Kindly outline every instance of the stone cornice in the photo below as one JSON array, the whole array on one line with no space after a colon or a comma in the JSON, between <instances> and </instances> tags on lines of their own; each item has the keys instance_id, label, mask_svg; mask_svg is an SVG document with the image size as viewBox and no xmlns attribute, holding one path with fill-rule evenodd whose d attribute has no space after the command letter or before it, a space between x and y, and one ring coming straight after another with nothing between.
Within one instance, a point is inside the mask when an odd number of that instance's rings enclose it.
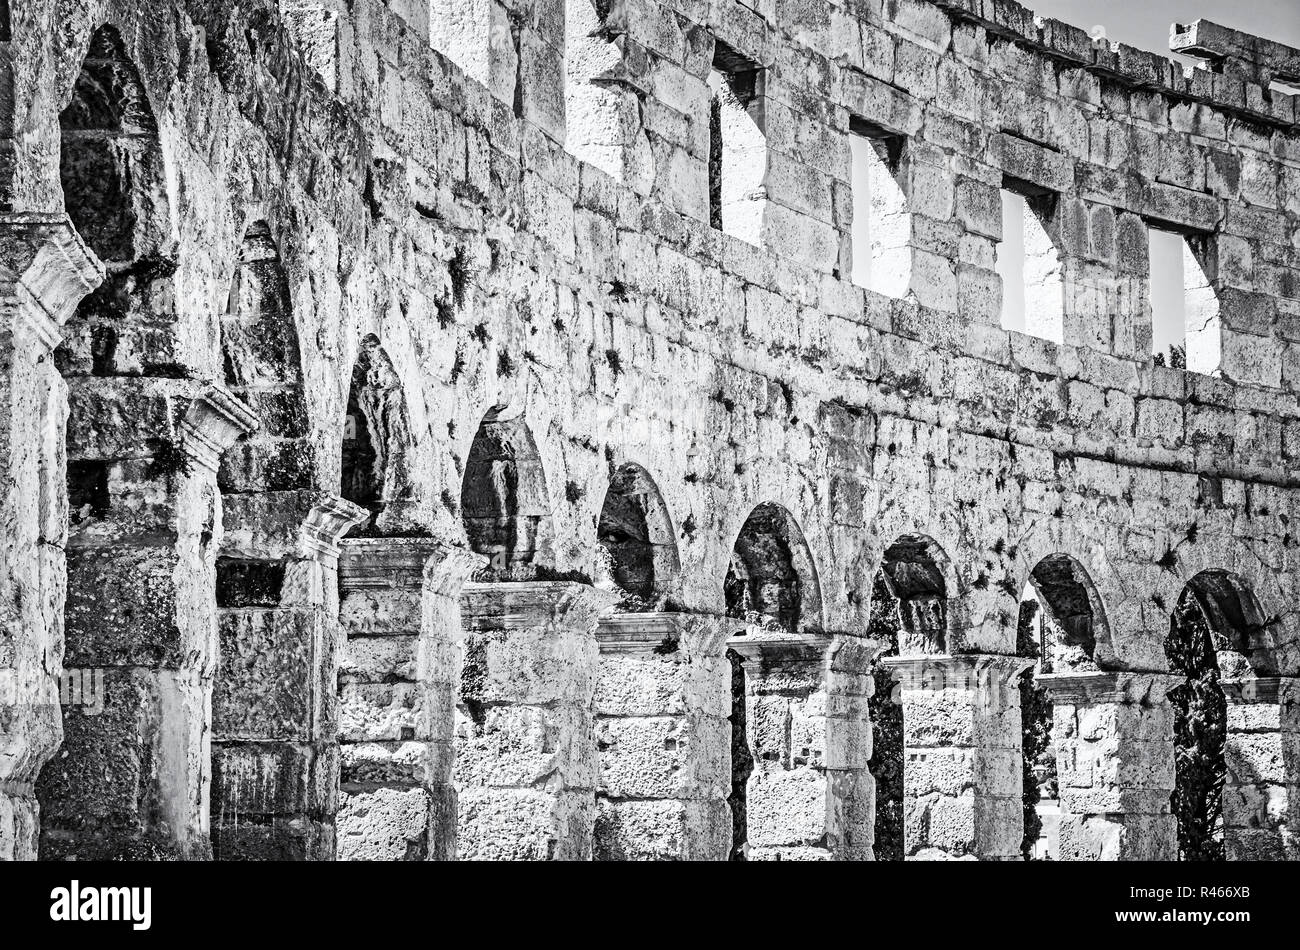
<instances>
[{"instance_id":1,"label":"stone cornice","mask_svg":"<svg viewBox=\"0 0 1300 950\"><path fill-rule=\"evenodd\" d=\"M1229 705L1255 705L1300 706L1300 677L1261 677L1259 678L1231 679L1221 680L1220 684Z\"/></svg>"},{"instance_id":2,"label":"stone cornice","mask_svg":"<svg viewBox=\"0 0 1300 950\"><path fill-rule=\"evenodd\" d=\"M1035 678L1035 683L1047 691L1053 702L1087 706L1105 703L1151 706L1162 704L1169 689L1185 681L1184 677L1166 673L1130 672L1092 672L1079 674L1041 674Z\"/></svg>"},{"instance_id":3,"label":"stone cornice","mask_svg":"<svg viewBox=\"0 0 1300 950\"><path fill-rule=\"evenodd\" d=\"M618 596L586 584L568 581L532 581L534 582L466 583L461 592L462 621L467 630L516 630L551 625L569 628L588 627L593 631L600 616L618 602Z\"/></svg>"},{"instance_id":4,"label":"stone cornice","mask_svg":"<svg viewBox=\"0 0 1300 950\"><path fill-rule=\"evenodd\" d=\"M674 641L682 652L691 656L720 656L725 652L727 637L735 621L715 615L684 612L609 613L600 619L596 634L602 653L654 653L664 645L665 640Z\"/></svg>"},{"instance_id":5,"label":"stone cornice","mask_svg":"<svg viewBox=\"0 0 1300 950\"><path fill-rule=\"evenodd\" d=\"M734 633L726 642L727 649L735 651L743 657L747 665L756 664L764 668L776 666L825 662L834 640L832 635L820 632L786 633L774 631L737 621L742 632Z\"/></svg>"},{"instance_id":6,"label":"stone cornice","mask_svg":"<svg viewBox=\"0 0 1300 950\"><path fill-rule=\"evenodd\" d=\"M4 260L4 272L0 277L0 283L9 285L2 293L19 304L15 309L15 331L21 326L34 336L44 348L53 349L61 339L59 331L83 297L100 284L104 277L104 266L83 242L66 214L47 212L0 213L0 260Z\"/></svg>"},{"instance_id":7,"label":"stone cornice","mask_svg":"<svg viewBox=\"0 0 1300 950\"><path fill-rule=\"evenodd\" d=\"M1032 658L990 654L942 654L901 657L885 657L881 662L890 672L893 678L906 689L940 690L947 689L977 689L1008 686L1035 663Z\"/></svg>"},{"instance_id":8,"label":"stone cornice","mask_svg":"<svg viewBox=\"0 0 1300 950\"><path fill-rule=\"evenodd\" d=\"M256 430L260 426L257 418L250 408L223 386L209 383L204 391L192 400L181 424L182 448L187 456L201 466L215 473L219 466L222 454L241 437Z\"/></svg>"},{"instance_id":9,"label":"stone cornice","mask_svg":"<svg viewBox=\"0 0 1300 950\"><path fill-rule=\"evenodd\" d=\"M380 589L423 589L446 596L455 596L466 579L486 562L483 557L468 550L437 539L422 537L343 538L339 544L339 582L341 590Z\"/></svg>"},{"instance_id":10,"label":"stone cornice","mask_svg":"<svg viewBox=\"0 0 1300 950\"><path fill-rule=\"evenodd\" d=\"M333 565L339 554L339 542L350 528L365 521L370 512L360 506L335 495L322 495L310 511L300 528L300 549L302 557L321 561Z\"/></svg>"}]
</instances>

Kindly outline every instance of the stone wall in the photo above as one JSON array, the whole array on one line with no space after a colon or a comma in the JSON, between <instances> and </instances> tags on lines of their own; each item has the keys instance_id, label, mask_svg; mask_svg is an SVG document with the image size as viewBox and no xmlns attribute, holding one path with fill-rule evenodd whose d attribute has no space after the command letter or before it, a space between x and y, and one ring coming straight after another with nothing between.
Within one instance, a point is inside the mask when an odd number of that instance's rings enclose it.
<instances>
[{"instance_id":1,"label":"stone wall","mask_svg":"<svg viewBox=\"0 0 1300 950\"><path fill-rule=\"evenodd\" d=\"M97 29L109 24L138 85L128 119L149 118L148 189L125 197L168 272L128 302L132 347L100 374L93 332L67 328L70 458L107 470L110 515L78 544L118 549L92 578L68 556L68 604L85 604L151 557L147 588L168 600L167 650L148 651L140 621L70 639L69 667L109 667L143 704L127 730L125 698L110 686L105 720L66 713L73 739L55 754L56 723L13 712L0 758L0 801L30 802L38 764L53 755L41 797L54 854L77 853L107 822L84 801L129 749L139 792L112 820L122 839L94 845L114 853L139 841L198 856L209 846L227 773L211 764L212 696L225 696L253 623L218 615L216 554L252 561L302 562L302 526L321 495L346 495L343 447L354 363L380 346L390 384L366 404L386 426L382 505L368 534L468 546L461 487L483 420L521 426L536 457L526 503L546 537L516 573L473 595L497 603L513 584L575 584L600 576L599 516L609 484L629 462L650 473L675 534L679 572L664 596L672 613L722 618L734 544L753 508L765 502L787 512L808 550L797 558L804 609L789 645L743 657L795 685L776 690L806 735L773 748L757 730L774 693L750 676L749 845L805 856L865 856L870 822L868 642L839 690L833 645L865 638L873 578L896 538L923 537L942 555L946 657L1014 655L1019 599L1041 559L1067 554L1087 574L1102 618L1094 658L1103 676L1166 674L1163 640L1182 587L1203 571L1233 571L1272 618L1255 655L1259 676L1298 676L1294 528L1300 501L1290 469L1300 456L1300 246L1300 144L1295 97L1268 89L1286 53L1205 23L1185 45L1221 68L1191 70L997 0L782 4L631 0L596 7L597 96L566 100L566 7L585 4L338 2L145 3L122 0L41 0L13 9L11 37L0 40L0 203L77 226L77 173L60 163L75 128L63 114ZM477 856L587 856L611 845L593 831L619 798L594 740L601 716L599 624L533 614L488 624L493 635L564 626L564 656L511 659L564 679L491 696L501 721L564 711L561 791L539 776L498 780L504 763L398 769L384 756L352 789L385 798L423 795L412 830L360 829L387 854L430 856L456 820L429 805L458 777L461 849ZM231 288L264 224L284 279L276 315L291 314L298 362L306 419L288 436L232 375L221 342L240 314ZM1062 343L1002 330L995 259L1002 187L1053 195L1045 228L1062 260ZM1206 375L1152 364L1146 246L1152 224L1193 238L1219 306L1216 356ZM849 130L887 138L910 220L910 284L898 298L853 283ZM710 70L750 75L743 109L761 134L754 245L710 226ZM63 555L50 544L46 598L9 597L4 670L60 670ZM278 788L301 778L260 758L254 825L330 828L334 798ZM219 729L217 742L262 744L248 755L324 754L328 683L272 736ZM10 403L8 464L34 478L39 444L58 457L64 404L54 378L47 425ZM427 581L414 584L423 613L364 636L443 645L461 662L482 628L438 629ZM2 587L37 570L38 505L24 500L6 518ZM264 457L275 439L291 439L307 480L257 485L266 467L232 463L240 491L217 477L218 453L243 438L226 458ZM424 692L447 680L394 655L387 690L361 688L378 669L346 672L338 696ZM344 743L451 744L450 699L441 716L374 734L344 725ZM537 805L528 838L464 822L513 794ZM707 814L728 789L699 774L644 796ZM161 490L143 476L162 439L192 446L200 463ZM566 124L618 133L596 167L568 151ZM318 644L340 643L332 594L320 593L303 615ZM22 216L4 219L6 280L25 274ZM688 759L718 769L728 750L714 728ZM777 782L808 785L796 811L763 803ZM649 851L692 855L690 819ZM134 263L81 234L114 281ZM67 283L35 286L40 307L68 310ZM695 714L691 704L627 708L648 720ZM1273 852L1295 857L1290 820L1276 819ZM1260 785L1286 790L1295 776L1260 764ZM699 698L698 725L729 707L723 695ZM190 405L216 430L185 443ZM1009 808L989 852L1017 838ZM256 709L271 669L244 678ZM1015 757L1001 728L995 752L973 762ZM33 818L12 820L29 855ZM1123 706L1131 689L1086 692ZM974 830L951 853L982 853ZM329 675L338 652L310 660Z\"/></svg>"}]
</instances>

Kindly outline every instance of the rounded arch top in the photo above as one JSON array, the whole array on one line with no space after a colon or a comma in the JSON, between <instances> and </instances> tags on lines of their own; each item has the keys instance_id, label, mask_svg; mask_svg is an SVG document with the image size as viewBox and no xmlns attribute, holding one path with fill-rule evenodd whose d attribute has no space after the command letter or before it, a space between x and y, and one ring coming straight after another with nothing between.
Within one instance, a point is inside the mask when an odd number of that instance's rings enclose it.
<instances>
[{"instance_id":1,"label":"rounded arch top","mask_svg":"<svg viewBox=\"0 0 1300 950\"><path fill-rule=\"evenodd\" d=\"M823 605L818 573L803 531L789 510L777 503L764 501L751 509L732 543L730 561L722 588L727 615L791 632L820 631L824 627Z\"/></svg>"}]
</instances>

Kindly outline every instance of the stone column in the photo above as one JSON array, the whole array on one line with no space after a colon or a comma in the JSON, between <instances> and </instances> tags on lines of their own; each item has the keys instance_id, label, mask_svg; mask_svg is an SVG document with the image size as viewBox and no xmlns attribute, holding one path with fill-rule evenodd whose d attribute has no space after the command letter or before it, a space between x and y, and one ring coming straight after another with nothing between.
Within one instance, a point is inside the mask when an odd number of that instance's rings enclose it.
<instances>
[{"instance_id":1,"label":"stone column","mask_svg":"<svg viewBox=\"0 0 1300 950\"><path fill-rule=\"evenodd\" d=\"M69 672L104 685L95 702L71 706L65 712L65 749L42 771L38 791L45 812L40 846L44 858L91 859L208 858L212 682L218 654L215 593L215 532L219 514L216 474L221 453L258 424L249 410L222 387L210 384L200 390L189 380L125 379L103 382L100 407L112 406L111 416L91 414L84 405L77 441L82 444L131 410L147 413L152 458L107 463L100 470L108 484L103 518L89 518L69 542L66 623ZM143 441L132 433L130 445Z\"/></svg>"},{"instance_id":2,"label":"stone column","mask_svg":"<svg viewBox=\"0 0 1300 950\"><path fill-rule=\"evenodd\" d=\"M1053 741L1056 748L1060 802L1059 860L1176 860L1178 852L1176 823L1170 801L1175 781L1173 746L1173 711L1166 692L1184 680L1167 674L1123 672L1096 672L1076 674L1042 674L1035 682L1047 691L1054 707Z\"/></svg>"},{"instance_id":3,"label":"stone column","mask_svg":"<svg viewBox=\"0 0 1300 950\"><path fill-rule=\"evenodd\" d=\"M49 355L60 340L59 331L82 297L102 281L102 267L81 241L65 215L24 213L0 215L0 486L0 690L0 860L31 860L36 858L40 815L33 787L42 766L55 751L62 737L59 697L62 662L66 523L64 431L66 420L66 389ZM0 176L7 171L0 153Z\"/></svg>"},{"instance_id":4,"label":"stone column","mask_svg":"<svg viewBox=\"0 0 1300 950\"><path fill-rule=\"evenodd\" d=\"M961 654L886 658L884 662L900 685L904 734L904 808L905 858L913 860L976 859L985 860L1019 860L1023 834L1020 698L1017 680L1032 660L999 655Z\"/></svg>"},{"instance_id":5,"label":"stone column","mask_svg":"<svg viewBox=\"0 0 1300 950\"><path fill-rule=\"evenodd\" d=\"M340 626L346 637L338 676L341 798L337 821L340 860L453 860L456 854L456 793L451 783L456 692L460 668L461 628L459 594L465 579L484 562L478 555L430 538L368 538L343 540L339 564Z\"/></svg>"},{"instance_id":6,"label":"stone column","mask_svg":"<svg viewBox=\"0 0 1300 950\"><path fill-rule=\"evenodd\" d=\"M730 784L729 665L724 655L727 635L734 621L702 615L656 612L612 614L601 620L596 632L600 654L595 696L597 742L601 753L594 846L595 860L726 860L731 846Z\"/></svg>"},{"instance_id":7,"label":"stone column","mask_svg":"<svg viewBox=\"0 0 1300 950\"><path fill-rule=\"evenodd\" d=\"M865 767L872 750L867 705L872 677L864 671L878 648L873 642L820 634L784 634L750 626L731 638L726 646L742 656L746 690L745 723L752 770L745 786L745 860L805 860L864 859L870 857L874 808L874 783ZM870 644L862 660L859 644Z\"/></svg>"},{"instance_id":8,"label":"stone column","mask_svg":"<svg viewBox=\"0 0 1300 950\"><path fill-rule=\"evenodd\" d=\"M459 793L458 847L461 858L483 860L591 860L598 767L594 701L598 661L596 631L599 615L615 603L615 597L586 584L568 582L465 584L461 602L466 634L455 764L456 783Z\"/></svg>"},{"instance_id":9,"label":"stone column","mask_svg":"<svg viewBox=\"0 0 1300 950\"><path fill-rule=\"evenodd\" d=\"M335 814L338 802L336 679L338 666L338 627L337 566L339 538L351 527L367 519L368 511L340 498L325 495L312 509L301 527L298 555L285 563L278 605L223 608L220 613L221 652L213 699L213 775L212 838L215 859L333 860L335 853Z\"/></svg>"},{"instance_id":10,"label":"stone column","mask_svg":"<svg viewBox=\"0 0 1300 950\"><path fill-rule=\"evenodd\" d=\"M1223 819L1226 856L1230 860L1300 861L1300 677L1268 677L1243 680L1225 680L1221 684L1228 702L1225 747L1227 773L1223 793Z\"/></svg>"}]
</instances>

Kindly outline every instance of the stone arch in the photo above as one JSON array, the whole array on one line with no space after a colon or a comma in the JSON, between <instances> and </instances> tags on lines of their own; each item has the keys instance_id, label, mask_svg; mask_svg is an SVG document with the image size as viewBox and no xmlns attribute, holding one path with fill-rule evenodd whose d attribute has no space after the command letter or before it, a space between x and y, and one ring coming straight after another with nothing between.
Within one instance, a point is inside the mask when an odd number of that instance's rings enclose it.
<instances>
[{"instance_id":1,"label":"stone arch","mask_svg":"<svg viewBox=\"0 0 1300 950\"><path fill-rule=\"evenodd\" d=\"M479 575L480 579L503 581L531 579L554 566L554 530L546 478L537 445L523 415L500 405L484 414L472 442L465 465L460 502L461 517L471 549L489 558L489 564Z\"/></svg>"},{"instance_id":2,"label":"stone arch","mask_svg":"<svg viewBox=\"0 0 1300 950\"><path fill-rule=\"evenodd\" d=\"M1229 675L1264 676L1300 676L1300 620L1289 589L1283 582L1286 572L1271 567L1237 539L1175 545L1176 567L1161 570L1157 590L1146 594L1167 612L1175 607L1189 585L1197 589L1201 597L1210 599L1209 607L1220 611L1215 619L1228 622L1241 621L1251 632L1248 642L1239 646L1249 665L1249 670ZM1234 600L1241 606L1232 607Z\"/></svg>"},{"instance_id":3,"label":"stone arch","mask_svg":"<svg viewBox=\"0 0 1300 950\"><path fill-rule=\"evenodd\" d=\"M1195 614L1195 621L1204 624L1214 650L1216 664L1221 675L1236 678L1277 675L1278 669L1275 646L1279 617L1268 615L1251 587L1240 575L1224 569L1203 569L1187 580L1174 608L1174 613ZM1171 667L1178 671L1174 659L1171 655Z\"/></svg>"},{"instance_id":4,"label":"stone arch","mask_svg":"<svg viewBox=\"0 0 1300 950\"><path fill-rule=\"evenodd\" d=\"M1021 719L1021 777L1024 808L1024 834L1020 850L1027 858L1058 860L1060 813L1056 748L1061 739L1054 726L1054 710L1049 692L1034 678L1038 674L1079 674L1099 672L1098 655L1109 656L1110 630L1102 600L1087 569L1071 554L1055 552L1040 555L1029 572L1021 592L1016 629L1016 654L1036 662L1019 682Z\"/></svg>"},{"instance_id":5,"label":"stone arch","mask_svg":"<svg viewBox=\"0 0 1300 950\"><path fill-rule=\"evenodd\" d=\"M1039 654L1039 669L1046 673L1098 672L1097 644L1110 644L1109 626L1101 599L1091 578L1080 562L1068 554L1056 553L1041 557L1029 573L1022 605L1032 600L1037 606L1033 623Z\"/></svg>"},{"instance_id":6,"label":"stone arch","mask_svg":"<svg viewBox=\"0 0 1300 950\"><path fill-rule=\"evenodd\" d=\"M408 457L413 444L411 423L401 380L377 337L371 333L362 339L350 378L343 432L341 463L341 497L372 512L369 521L353 531L353 535L385 533L389 503L409 498L412 489Z\"/></svg>"},{"instance_id":7,"label":"stone arch","mask_svg":"<svg viewBox=\"0 0 1300 950\"><path fill-rule=\"evenodd\" d=\"M305 394L301 349L287 279L278 249L266 220L256 220L246 229L232 278L227 306L219 321L225 386L255 412L261 424L257 431L241 439L223 458L217 476L223 502L223 555L253 559L267 554L265 542L258 538L258 524L269 507L297 508L295 493L312 490L316 482L315 457L310 439L311 429Z\"/></svg>"},{"instance_id":8,"label":"stone arch","mask_svg":"<svg viewBox=\"0 0 1300 950\"><path fill-rule=\"evenodd\" d=\"M60 176L65 208L78 232L105 266L106 280L83 300L64 330L64 342L56 353L56 362L65 377L177 377L189 374L177 355L178 344L171 327L175 318L170 279L175 269L171 245L167 179L158 128L140 76L115 28L105 25L94 32L67 106L60 112Z\"/></svg>"},{"instance_id":9,"label":"stone arch","mask_svg":"<svg viewBox=\"0 0 1300 950\"><path fill-rule=\"evenodd\" d=\"M888 657L942 655L951 648L952 600L957 587L952 565L942 546L927 534L911 532L898 535L884 550L872 581L867 635L884 646L870 667L876 688L869 700L873 752L867 766L876 783L877 796L874 832L876 860L902 860L906 851L904 836L904 807L905 737L903 709L895 688L893 673L881 662Z\"/></svg>"},{"instance_id":10,"label":"stone arch","mask_svg":"<svg viewBox=\"0 0 1300 950\"><path fill-rule=\"evenodd\" d=\"M734 541L723 590L727 616L778 626L790 632L822 629L822 601L817 574L810 550L796 521L787 509L772 502L762 502L751 510Z\"/></svg>"},{"instance_id":11,"label":"stone arch","mask_svg":"<svg viewBox=\"0 0 1300 950\"><path fill-rule=\"evenodd\" d=\"M1035 575L1045 563L1068 571L1069 581L1062 577L1057 580L1078 593L1075 583L1082 589L1093 619L1091 659L1095 669L1108 670L1133 668L1151 670L1163 668L1145 656L1146 627L1148 623L1144 618L1144 605L1125 585L1124 580L1115 570L1106 544L1081 532L1063 519L1052 518L1032 523L1026 532L1015 540L1014 562L1009 571L1011 582L1008 587L1018 606L1025 602L1025 592L1031 590L1039 603L1043 596L1038 580L1050 577L1050 569L1044 568L1035 579ZM1015 652L1013 643L1005 646L1006 652ZM1068 609L1061 600L1059 610Z\"/></svg>"},{"instance_id":12,"label":"stone arch","mask_svg":"<svg viewBox=\"0 0 1300 950\"><path fill-rule=\"evenodd\" d=\"M950 603L954 594L951 564L943 548L929 536L922 534L904 534L896 538L883 552L877 578L897 607L897 627L896 646L900 656L942 654L950 650Z\"/></svg>"},{"instance_id":13,"label":"stone arch","mask_svg":"<svg viewBox=\"0 0 1300 950\"><path fill-rule=\"evenodd\" d=\"M1256 674L1256 663L1267 674L1272 664L1267 629L1271 624L1250 588L1228 570L1210 569L1197 572L1185 583L1172 609L1164 647L1171 674L1179 679L1166 693L1173 712L1174 789L1171 798L1181 860L1224 860L1223 787L1228 775L1226 749L1229 704L1222 683L1225 678L1250 678Z\"/></svg>"},{"instance_id":14,"label":"stone arch","mask_svg":"<svg viewBox=\"0 0 1300 950\"><path fill-rule=\"evenodd\" d=\"M597 587L611 587L624 593L623 610L652 610L677 590L680 569L674 525L658 487L647 471L636 463L626 463L613 472L597 522L598 545L603 554L598 560L596 583Z\"/></svg>"}]
</instances>

